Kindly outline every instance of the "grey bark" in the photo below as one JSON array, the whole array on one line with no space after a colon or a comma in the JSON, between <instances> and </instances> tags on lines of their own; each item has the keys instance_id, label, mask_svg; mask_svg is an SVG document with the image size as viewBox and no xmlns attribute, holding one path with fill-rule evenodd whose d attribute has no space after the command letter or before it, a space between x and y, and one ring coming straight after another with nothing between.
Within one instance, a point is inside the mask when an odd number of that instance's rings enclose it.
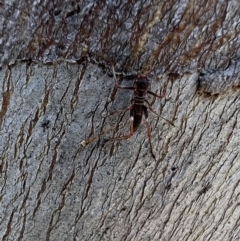
<instances>
[{"instance_id":1,"label":"grey bark","mask_svg":"<svg viewBox=\"0 0 240 241\"><path fill-rule=\"evenodd\" d=\"M0 170L0 240L61 240L152 240L179 240L183 241L204 240L240 240L239 219L239 128L239 45L239 14L240 4L238 0L226 1L168 1L85 1L79 2L51 1L31 2L15 0L1 3L0 78L1 93L0 128L0 151L1 155ZM112 110L126 108L130 102L132 91L115 90L110 65L115 64L117 70L126 73L148 73L152 80L152 91L159 93L167 89L166 99L158 100L150 97L153 109L163 117L174 121L175 128L159 117L151 113L149 119L152 129L152 141L155 158L151 156L144 121L133 137L127 140L102 143L105 138L120 136L129 132L129 113L120 112L110 115ZM124 80L121 85L131 85L131 80Z\"/></svg>"}]
</instances>

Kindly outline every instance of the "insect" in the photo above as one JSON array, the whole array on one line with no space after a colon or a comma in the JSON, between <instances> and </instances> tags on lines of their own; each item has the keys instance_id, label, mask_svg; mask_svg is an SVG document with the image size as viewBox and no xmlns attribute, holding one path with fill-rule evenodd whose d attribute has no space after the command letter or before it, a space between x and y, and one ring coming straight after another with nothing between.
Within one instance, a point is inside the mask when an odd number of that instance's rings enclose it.
<instances>
[{"instance_id":1,"label":"insect","mask_svg":"<svg viewBox=\"0 0 240 241\"><path fill-rule=\"evenodd\" d=\"M121 110L117 110L111 113L122 111L126 112L126 111L130 110L130 132L129 134L113 138L107 139L106 138L105 142L113 140L121 140L130 138L138 128L139 127L142 120L142 117L144 114L147 131L147 135L150 143L151 153L154 158L156 156L153 154L153 150L151 140L151 128L148 119L148 107L151 112L152 112L166 121L173 126L174 126L173 122L168 120L157 114L157 112L153 110L150 104L147 100L146 98L147 94L160 98L164 98L166 94L166 90L162 95L158 95L150 90L150 81L146 75L138 75L136 79L135 78L134 83L132 87L122 86L119 83L116 77L114 66L112 66L114 81L115 79L115 84L116 88L120 89L131 90L133 91L133 96L130 102L130 106L128 108ZM145 104L146 102L147 106Z\"/></svg>"}]
</instances>

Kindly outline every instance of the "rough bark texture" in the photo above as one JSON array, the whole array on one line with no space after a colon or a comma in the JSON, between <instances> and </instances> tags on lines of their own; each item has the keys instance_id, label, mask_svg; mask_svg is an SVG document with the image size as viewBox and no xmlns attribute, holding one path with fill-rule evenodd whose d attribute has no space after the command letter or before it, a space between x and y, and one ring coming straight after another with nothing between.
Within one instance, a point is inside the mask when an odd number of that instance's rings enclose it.
<instances>
[{"instance_id":1,"label":"rough bark texture","mask_svg":"<svg viewBox=\"0 0 240 241\"><path fill-rule=\"evenodd\" d=\"M238 123L240 102L239 94L240 24L240 4L238 0L154 1L32 1L34 2L12 0L0 3L0 27L1 31L0 48L1 69L0 74L1 97L0 124L1 181L0 204L0 236L3 241L18 240L30 241L35 240L59 241L96 240L160 241L240 240L239 174L240 168L239 137L240 127ZM128 140L109 142L102 146L102 139L129 133L129 113L120 112L110 116L110 111L127 107L131 98L131 91L122 90L116 91L111 73L111 64L115 65L117 70L126 73L150 73L152 78L152 91L159 93L166 89L166 98L160 100L149 98L153 108L163 117L174 121L175 128L157 116L150 114L149 118L152 129L152 141L155 158L151 156L144 122L134 136ZM131 80L124 80L121 85L131 85Z\"/></svg>"}]
</instances>

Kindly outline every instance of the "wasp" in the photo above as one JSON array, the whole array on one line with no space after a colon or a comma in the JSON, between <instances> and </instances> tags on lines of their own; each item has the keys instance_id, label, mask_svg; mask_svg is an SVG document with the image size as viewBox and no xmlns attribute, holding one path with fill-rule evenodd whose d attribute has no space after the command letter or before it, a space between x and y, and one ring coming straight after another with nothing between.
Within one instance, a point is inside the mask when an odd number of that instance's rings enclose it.
<instances>
[{"instance_id":1,"label":"wasp","mask_svg":"<svg viewBox=\"0 0 240 241\"><path fill-rule=\"evenodd\" d=\"M108 139L105 140L105 142L110 141L127 139L130 138L139 127L141 123L143 115L144 116L147 130L147 135L149 140L151 151L152 156L154 157L151 139L151 129L148 118L148 109L156 115L160 117L166 121L171 125L174 126L173 122L166 119L159 115L158 114L157 112L153 110L150 104L146 98L148 94L149 94L158 98L164 98L166 94L166 89L162 95L158 95L150 90L150 79L146 76L148 75L142 75L138 74L134 81L134 82L133 86L129 87L120 85L118 80L117 79L115 71L114 66L112 66L113 75L115 82L115 87L118 89L122 89L129 90L133 91L133 95L131 100L130 102L130 106L125 109L112 112L112 113L122 111L127 112L125 111L130 111L130 130L129 134L121 136Z\"/></svg>"}]
</instances>

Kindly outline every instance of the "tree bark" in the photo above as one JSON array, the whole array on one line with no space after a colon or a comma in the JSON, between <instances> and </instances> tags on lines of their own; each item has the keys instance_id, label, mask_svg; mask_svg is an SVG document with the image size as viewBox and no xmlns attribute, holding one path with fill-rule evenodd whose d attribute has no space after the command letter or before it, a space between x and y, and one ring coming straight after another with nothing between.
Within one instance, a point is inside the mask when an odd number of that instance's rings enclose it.
<instances>
[{"instance_id":1,"label":"tree bark","mask_svg":"<svg viewBox=\"0 0 240 241\"><path fill-rule=\"evenodd\" d=\"M0 128L1 177L0 210L0 240L42 240L51 241L104 240L165 241L240 240L239 215L239 137L239 102L240 63L239 14L240 4L238 0L226 1L215 0L203 1L170 0L162 1L51 1L31 2L15 0L1 3L0 78L1 93ZM174 122L174 126L150 112L149 117L152 133L153 157L151 152L144 121L134 135L127 140L103 142L107 138L117 137L129 133L129 112L110 112L130 106L132 90L116 90L111 66L116 68L122 86L131 86L133 81L123 77L128 75L147 74L151 80L151 90L159 95L166 89L166 97L160 100L149 96L148 100L155 111L164 118Z\"/></svg>"}]
</instances>

